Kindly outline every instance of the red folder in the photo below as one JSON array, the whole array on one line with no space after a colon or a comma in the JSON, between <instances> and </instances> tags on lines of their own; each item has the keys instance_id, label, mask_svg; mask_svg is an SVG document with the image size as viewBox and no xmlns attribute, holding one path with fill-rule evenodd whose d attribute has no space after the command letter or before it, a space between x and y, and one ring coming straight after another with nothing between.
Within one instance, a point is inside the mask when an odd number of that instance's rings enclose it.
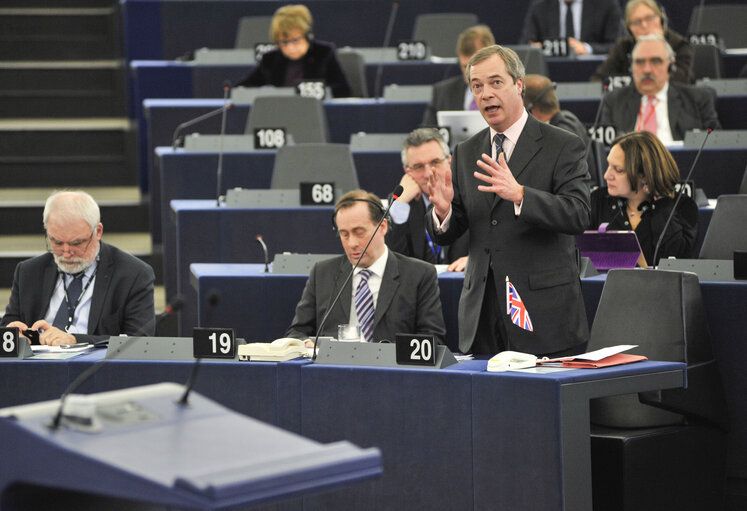
<instances>
[{"instance_id":1,"label":"red folder","mask_svg":"<svg viewBox=\"0 0 747 511\"><path fill-rule=\"evenodd\" d=\"M626 364L640 361L647 360L646 356L621 353L606 357L597 361L578 359L573 357L546 361L538 361L538 365L546 365L559 366L571 368L600 368Z\"/></svg>"}]
</instances>

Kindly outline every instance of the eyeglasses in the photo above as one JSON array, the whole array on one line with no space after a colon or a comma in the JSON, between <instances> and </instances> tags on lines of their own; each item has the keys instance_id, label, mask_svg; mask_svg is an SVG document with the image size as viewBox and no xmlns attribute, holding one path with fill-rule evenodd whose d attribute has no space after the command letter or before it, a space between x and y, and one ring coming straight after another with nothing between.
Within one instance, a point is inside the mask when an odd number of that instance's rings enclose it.
<instances>
[{"instance_id":1,"label":"eyeglasses","mask_svg":"<svg viewBox=\"0 0 747 511\"><path fill-rule=\"evenodd\" d=\"M46 239L47 251L55 254L56 255L62 255L66 250L72 254L76 255L80 255L86 252L92 240L94 232L86 239L78 239L70 241L60 241L53 238L47 234Z\"/></svg>"},{"instance_id":2,"label":"eyeglasses","mask_svg":"<svg viewBox=\"0 0 747 511\"><path fill-rule=\"evenodd\" d=\"M648 59L640 58L633 59L633 65L638 66L643 66L647 62L654 67L658 67L664 64L664 59L660 57L653 57Z\"/></svg>"},{"instance_id":3,"label":"eyeglasses","mask_svg":"<svg viewBox=\"0 0 747 511\"><path fill-rule=\"evenodd\" d=\"M650 14L641 18L634 19L630 21L630 26L640 27L644 22L648 25L653 23L659 16L654 14Z\"/></svg>"},{"instance_id":4,"label":"eyeglasses","mask_svg":"<svg viewBox=\"0 0 747 511\"><path fill-rule=\"evenodd\" d=\"M279 40L278 43L280 46L297 45L305 38L302 36L294 38L285 40Z\"/></svg>"},{"instance_id":5,"label":"eyeglasses","mask_svg":"<svg viewBox=\"0 0 747 511\"><path fill-rule=\"evenodd\" d=\"M444 158L437 158L425 163L418 163L411 166L407 164L407 168L412 171L418 173L424 171L426 166L430 166L432 168L436 167L442 163L446 160L445 156Z\"/></svg>"}]
</instances>

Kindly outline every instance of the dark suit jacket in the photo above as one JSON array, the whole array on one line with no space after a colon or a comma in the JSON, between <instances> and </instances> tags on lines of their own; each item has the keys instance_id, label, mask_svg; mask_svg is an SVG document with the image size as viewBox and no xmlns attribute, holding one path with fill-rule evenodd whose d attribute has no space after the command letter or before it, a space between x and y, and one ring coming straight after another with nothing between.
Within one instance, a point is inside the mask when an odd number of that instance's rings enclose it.
<instances>
[{"instance_id":1,"label":"dark suit jacket","mask_svg":"<svg viewBox=\"0 0 747 511\"><path fill-rule=\"evenodd\" d=\"M716 129L721 127L716 113L714 101L714 92L710 88L691 86L670 81L667 97L669 122L674 140L683 140L686 130L711 128ZM618 134L634 131L636 120L640 106L641 95L633 84L626 87L612 91L603 98L600 125L613 125Z\"/></svg>"},{"instance_id":2,"label":"dark suit jacket","mask_svg":"<svg viewBox=\"0 0 747 511\"><path fill-rule=\"evenodd\" d=\"M620 35L622 17L620 7L616 0L584 0L581 18L581 41L589 44L595 54L606 54ZM535 0L529 8L525 21L520 42L525 45L530 41L542 41L546 39L558 39L560 34L560 8L557 0Z\"/></svg>"},{"instance_id":3,"label":"dark suit jacket","mask_svg":"<svg viewBox=\"0 0 747 511\"><path fill-rule=\"evenodd\" d=\"M336 56L334 44L314 40L310 44L308 52L301 59L303 67L303 78L311 80L324 80L327 86L331 87L334 97L345 97L350 96L351 92L348 81ZM290 61L278 49L266 53L250 74L236 86L255 87L270 85L280 87L284 86L287 66Z\"/></svg>"},{"instance_id":4,"label":"dark suit jacket","mask_svg":"<svg viewBox=\"0 0 747 511\"><path fill-rule=\"evenodd\" d=\"M436 271L430 264L390 251L377 300L374 318L374 340L387 339L394 342L396 333L433 333L439 342L443 342L445 330ZM313 267L296 310L292 322L285 335L304 339L315 335L317 328L352 267L345 255L320 262ZM349 323L352 289L351 278L326 321L321 335L337 337L337 325Z\"/></svg>"},{"instance_id":5,"label":"dark suit jacket","mask_svg":"<svg viewBox=\"0 0 747 511\"><path fill-rule=\"evenodd\" d=\"M575 134L586 144L588 144L589 136L587 131L584 125L573 112L566 110L560 110L549 120L549 124L560 128Z\"/></svg>"},{"instance_id":6,"label":"dark suit jacket","mask_svg":"<svg viewBox=\"0 0 747 511\"><path fill-rule=\"evenodd\" d=\"M635 41L632 35L628 33L616 41L610 50L606 59L598 68L591 79L595 81L601 81L612 75L629 75L631 71L631 56ZM670 73L670 82L693 83L695 78L692 70L693 50L688 40L673 30L665 29L665 38L675 53L675 67Z\"/></svg>"},{"instance_id":7,"label":"dark suit jacket","mask_svg":"<svg viewBox=\"0 0 747 511\"><path fill-rule=\"evenodd\" d=\"M421 126L434 127L438 126L437 117L437 112L441 111L464 110L464 99L467 86L461 73L457 76L451 77L434 84L432 94L431 100L426 108Z\"/></svg>"},{"instance_id":8,"label":"dark suit jacket","mask_svg":"<svg viewBox=\"0 0 747 511\"><path fill-rule=\"evenodd\" d=\"M585 181L587 174L584 145L576 135L529 117L508 164L518 182L525 187L521 214L516 217L513 203L477 189L482 182L474 177L475 163L481 153L490 154L489 129L484 130L457 146L452 157L452 177L455 195L452 204L452 215L448 230L435 238L441 243L448 244L468 228L470 232L470 260L466 270L459 308L460 351L467 352L473 344L485 291L488 270L492 268L495 281L486 285L495 285L500 306L496 314L503 318L508 336L507 349L539 354L560 351L588 341L588 326L581 292L573 235L582 232L589 224L589 188ZM507 275L526 305L534 326L534 332L525 331L512 323L506 313L505 298L505 279ZM429 210L428 225L434 235L432 216Z\"/></svg>"},{"instance_id":9,"label":"dark suit jacket","mask_svg":"<svg viewBox=\"0 0 747 511\"><path fill-rule=\"evenodd\" d=\"M154 335L154 273L151 267L135 257L112 246L102 242L100 247L98 267L94 284L89 320L89 335L74 334L79 342L93 342L113 335L128 334ZM47 253L17 264L15 271L10 300L0 324L4 325L17 320L30 326L36 321L45 317L58 277L58 271L52 255Z\"/></svg>"},{"instance_id":10,"label":"dark suit jacket","mask_svg":"<svg viewBox=\"0 0 747 511\"><path fill-rule=\"evenodd\" d=\"M410 211L407 221L402 224L396 224L392 221L389 222L389 229L387 233L386 242L389 248L404 255L422 260L433 264L437 263L435 256L428 244L426 236L425 217L425 205L423 199L410 201ZM468 233L465 233L450 245L443 246L444 256L444 262L448 264L464 256L468 255L469 245Z\"/></svg>"}]
</instances>

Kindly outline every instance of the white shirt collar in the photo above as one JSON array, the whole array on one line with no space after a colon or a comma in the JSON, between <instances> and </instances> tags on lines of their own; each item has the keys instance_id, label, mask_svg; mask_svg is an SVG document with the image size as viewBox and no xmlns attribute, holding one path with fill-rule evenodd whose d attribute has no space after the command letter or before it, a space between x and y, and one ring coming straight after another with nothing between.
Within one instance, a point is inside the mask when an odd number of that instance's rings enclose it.
<instances>
[{"instance_id":1,"label":"white shirt collar","mask_svg":"<svg viewBox=\"0 0 747 511\"><path fill-rule=\"evenodd\" d=\"M383 277L386 266L389 251L385 245L383 254L366 269L370 270L373 274L379 277ZM358 275L364 268L356 268L355 274Z\"/></svg>"}]
</instances>

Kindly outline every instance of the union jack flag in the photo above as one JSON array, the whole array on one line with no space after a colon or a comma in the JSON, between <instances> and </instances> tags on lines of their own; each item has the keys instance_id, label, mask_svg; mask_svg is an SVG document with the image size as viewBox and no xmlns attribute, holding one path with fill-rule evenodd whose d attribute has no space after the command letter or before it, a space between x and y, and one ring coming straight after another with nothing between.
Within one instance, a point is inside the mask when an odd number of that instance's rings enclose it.
<instances>
[{"instance_id":1,"label":"union jack flag","mask_svg":"<svg viewBox=\"0 0 747 511\"><path fill-rule=\"evenodd\" d=\"M507 314L511 317L511 321L516 325L533 333L533 325L525 305L524 304L514 286L510 282L508 276L506 278L506 292Z\"/></svg>"}]
</instances>

